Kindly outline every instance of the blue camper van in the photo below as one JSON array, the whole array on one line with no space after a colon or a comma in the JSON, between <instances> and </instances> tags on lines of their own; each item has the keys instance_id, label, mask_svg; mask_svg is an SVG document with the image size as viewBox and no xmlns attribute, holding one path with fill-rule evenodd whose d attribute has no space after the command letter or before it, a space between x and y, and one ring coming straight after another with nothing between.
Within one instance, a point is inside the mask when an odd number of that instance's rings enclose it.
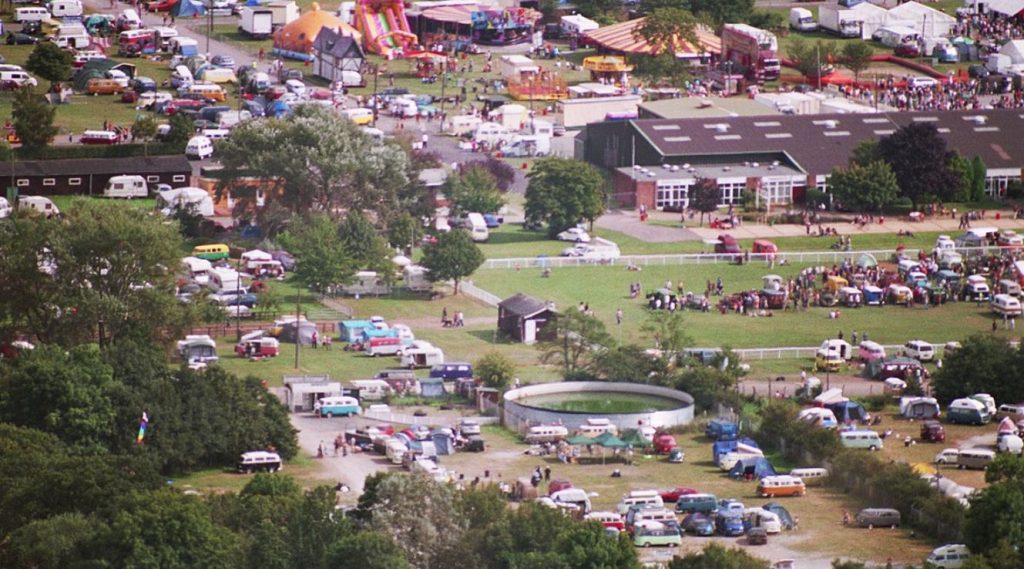
<instances>
[{"instance_id":1,"label":"blue camper van","mask_svg":"<svg viewBox=\"0 0 1024 569\"><path fill-rule=\"evenodd\" d=\"M429 373L429 378L440 378L446 381L455 381L462 378L473 378L473 365L467 362L451 362L449 363L439 364L432 367Z\"/></svg>"},{"instance_id":2,"label":"blue camper van","mask_svg":"<svg viewBox=\"0 0 1024 569\"><path fill-rule=\"evenodd\" d=\"M360 341L364 330L376 328L369 320L345 320L337 323L341 341L349 343L354 343Z\"/></svg>"},{"instance_id":3,"label":"blue camper van","mask_svg":"<svg viewBox=\"0 0 1024 569\"><path fill-rule=\"evenodd\" d=\"M357 415L361 412L359 402L356 398L348 396L333 396L320 398L314 405L314 411L317 416L329 418L336 416L348 416Z\"/></svg>"},{"instance_id":4,"label":"blue camper van","mask_svg":"<svg viewBox=\"0 0 1024 569\"><path fill-rule=\"evenodd\" d=\"M738 436L739 428L737 424L733 422L715 419L709 422L705 430L705 435L715 441L724 440L735 440Z\"/></svg>"}]
</instances>

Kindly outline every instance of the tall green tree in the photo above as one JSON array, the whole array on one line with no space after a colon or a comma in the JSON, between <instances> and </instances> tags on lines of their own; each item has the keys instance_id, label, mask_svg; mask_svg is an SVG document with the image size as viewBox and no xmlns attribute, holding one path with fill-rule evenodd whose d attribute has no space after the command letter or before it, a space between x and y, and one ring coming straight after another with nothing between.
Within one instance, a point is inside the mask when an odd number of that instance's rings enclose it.
<instances>
[{"instance_id":1,"label":"tall green tree","mask_svg":"<svg viewBox=\"0 0 1024 569\"><path fill-rule=\"evenodd\" d=\"M423 228L421 224L407 212L403 212L392 218L388 226L388 242L391 247L399 248L410 255L423 233Z\"/></svg>"},{"instance_id":2,"label":"tall green tree","mask_svg":"<svg viewBox=\"0 0 1024 569\"><path fill-rule=\"evenodd\" d=\"M932 384L934 395L941 401L948 401L978 393L989 393L999 401L1011 401L1024 400L1024 377L1021 372L1024 359L1018 350L1008 350L1004 340L986 335L975 335L964 341L962 348L944 359L942 368L936 372Z\"/></svg>"},{"instance_id":3,"label":"tall green tree","mask_svg":"<svg viewBox=\"0 0 1024 569\"><path fill-rule=\"evenodd\" d=\"M472 240L468 232L458 229L440 235L436 243L425 247L423 259L420 264L429 270L428 277L432 282L454 281L454 293L458 294L460 281L471 275L486 260L482 251Z\"/></svg>"},{"instance_id":4,"label":"tall green tree","mask_svg":"<svg viewBox=\"0 0 1024 569\"><path fill-rule=\"evenodd\" d=\"M170 130L164 142L170 146L184 152L188 142L195 134L196 130L192 120L188 114L182 113L177 113L172 115L169 121Z\"/></svg>"},{"instance_id":5,"label":"tall green tree","mask_svg":"<svg viewBox=\"0 0 1024 569\"><path fill-rule=\"evenodd\" d=\"M688 207L700 212L700 223L702 227L705 214L710 214L716 211L721 200L721 195L716 180L708 178L699 178L690 189L689 201Z\"/></svg>"},{"instance_id":6,"label":"tall green tree","mask_svg":"<svg viewBox=\"0 0 1024 569\"><path fill-rule=\"evenodd\" d=\"M31 521L8 536L4 548L0 549L0 565L7 567L30 567L34 569L74 569L88 566L91 546L97 535L105 526L101 521L78 512L54 515L45 519Z\"/></svg>"},{"instance_id":7,"label":"tall green tree","mask_svg":"<svg viewBox=\"0 0 1024 569\"><path fill-rule=\"evenodd\" d=\"M155 119L151 115L146 115L136 119L131 128L133 140L142 142L144 146L144 154L148 157L148 145L155 137L157 133L158 125Z\"/></svg>"},{"instance_id":8,"label":"tall green tree","mask_svg":"<svg viewBox=\"0 0 1024 569\"><path fill-rule=\"evenodd\" d=\"M353 276L357 267L355 262L346 250L335 223L325 214L318 213L292 224L291 229L279 237L280 243L297 257L295 272L296 278L313 290L324 293L332 287L345 283Z\"/></svg>"},{"instance_id":9,"label":"tall green tree","mask_svg":"<svg viewBox=\"0 0 1024 569\"><path fill-rule=\"evenodd\" d=\"M347 210L384 211L397 206L400 192L410 185L407 154L395 143L378 141L362 132L358 126L330 109L312 105L301 105L287 118L245 122L232 131L231 138L217 144L223 167L222 178L228 181L245 176L255 176L271 182L272 186L265 194L266 202L279 202L293 213L305 215L315 211L335 213ZM222 192L227 188L222 184L218 191Z\"/></svg>"},{"instance_id":10,"label":"tall green tree","mask_svg":"<svg viewBox=\"0 0 1024 569\"><path fill-rule=\"evenodd\" d=\"M373 506L370 527L373 531L389 538L402 550L410 565L424 569L438 569L459 565L457 552L459 544L466 528L455 507L456 501L454 486L440 484L424 474L388 476L381 480L376 490L377 501Z\"/></svg>"},{"instance_id":11,"label":"tall green tree","mask_svg":"<svg viewBox=\"0 0 1024 569\"><path fill-rule=\"evenodd\" d=\"M540 342L536 345L541 352L542 363L560 366L563 377L567 379L576 379L595 376L597 371L596 365L598 355L603 351L614 346L614 341L601 320L573 308L558 313L555 326L555 334L552 339Z\"/></svg>"},{"instance_id":12,"label":"tall green tree","mask_svg":"<svg viewBox=\"0 0 1024 569\"><path fill-rule=\"evenodd\" d=\"M500 352L493 350L484 354L474 365L474 369L478 377L483 383L487 387L503 390L508 388L511 383L516 371L515 363L509 358Z\"/></svg>"},{"instance_id":13,"label":"tall green tree","mask_svg":"<svg viewBox=\"0 0 1024 569\"><path fill-rule=\"evenodd\" d=\"M692 45L698 45L695 29L698 22L693 14L683 8L663 7L652 11L634 31L636 39L643 40L655 50L655 55L663 53L675 54L686 50L683 43L687 42Z\"/></svg>"},{"instance_id":14,"label":"tall green tree","mask_svg":"<svg viewBox=\"0 0 1024 569\"><path fill-rule=\"evenodd\" d=\"M705 546L701 552L675 557L668 565L668 569L768 569L769 562L738 548L728 548L715 543Z\"/></svg>"},{"instance_id":15,"label":"tall green tree","mask_svg":"<svg viewBox=\"0 0 1024 569\"><path fill-rule=\"evenodd\" d=\"M333 569L407 569L411 568L401 549L391 537L380 533L361 532L346 537L332 545L327 554L327 565Z\"/></svg>"},{"instance_id":16,"label":"tall green tree","mask_svg":"<svg viewBox=\"0 0 1024 569\"><path fill-rule=\"evenodd\" d=\"M846 207L856 211L873 211L878 212L895 202L899 194L899 186L895 175L887 163L880 161L875 161L863 167L855 164L845 168L834 168L828 182L831 190L836 199Z\"/></svg>"},{"instance_id":17,"label":"tall green tree","mask_svg":"<svg viewBox=\"0 0 1024 569\"><path fill-rule=\"evenodd\" d=\"M882 159L879 149L879 144L877 140L869 139L863 141L855 146L850 158L850 165L854 164L865 167L872 163Z\"/></svg>"},{"instance_id":18,"label":"tall green tree","mask_svg":"<svg viewBox=\"0 0 1024 569\"><path fill-rule=\"evenodd\" d=\"M956 177L949 168L953 153L948 150L945 139L941 137L936 126L930 123L915 122L899 128L891 135L880 139L879 150L883 158L890 166L895 174L900 186L902 196L910 199L915 209L920 203L938 199L947 199L959 190Z\"/></svg>"},{"instance_id":19,"label":"tall green tree","mask_svg":"<svg viewBox=\"0 0 1024 569\"><path fill-rule=\"evenodd\" d=\"M346 252L359 269L376 271L389 285L394 281L395 273L395 266L391 259L393 253L389 247L387 241L365 214L357 211L350 211L339 225L338 232L344 248Z\"/></svg>"},{"instance_id":20,"label":"tall green tree","mask_svg":"<svg viewBox=\"0 0 1024 569\"><path fill-rule=\"evenodd\" d=\"M822 40L812 43L798 39L792 41L786 53L794 63L796 68L801 74L810 79L817 79L831 62L836 59L837 49L835 42L827 42Z\"/></svg>"},{"instance_id":21,"label":"tall green tree","mask_svg":"<svg viewBox=\"0 0 1024 569\"><path fill-rule=\"evenodd\" d=\"M549 157L538 160L528 176L529 181L526 191L525 214L528 221L534 223L547 223L549 236L554 236L584 220L592 222L605 212L604 179L596 168L584 162L563 158Z\"/></svg>"},{"instance_id":22,"label":"tall green tree","mask_svg":"<svg viewBox=\"0 0 1024 569\"><path fill-rule=\"evenodd\" d=\"M628 59L635 68L633 75L652 85L668 85L676 87L681 87L692 78L690 65L673 54L666 51L656 56L644 55L633 56Z\"/></svg>"},{"instance_id":23,"label":"tall green tree","mask_svg":"<svg viewBox=\"0 0 1024 569\"><path fill-rule=\"evenodd\" d=\"M852 41L845 43L841 51L841 55L840 60L842 65L854 73L855 81L859 83L859 74L869 68L873 51L867 43L862 41Z\"/></svg>"},{"instance_id":24,"label":"tall green tree","mask_svg":"<svg viewBox=\"0 0 1024 569\"><path fill-rule=\"evenodd\" d=\"M53 42L45 41L37 43L25 63L25 69L30 72L50 82L52 89L53 84L69 80L71 76L72 65L74 61L74 57L70 51L60 48Z\"/></svg>"},{"instance_id":25,"label":"tall green tree","mask_svg":"<svg viewBox=\"0 0 1024 569\"><path fill-rule=\"evenodd\" d=\"M48 104L45 98L35 93L31 87L23 87L16 92L12 106L12 123L16 134L25 148L31 150L37 150L46 147L59 131L54 124L56 108Z\"/></svg>"},{"instance_id":26,"label":"tall green tree","mask_svg":"<svg viewBox=\"0 0 1024 569\"><path fill-rule=\"evenodd\" d=\"M453 211L456 216L465 213L492 213L496 212L505 205L505 198L500 194L496 179L490 172L481 166L470 164L459 171L457 175L453 175L448 178L444 191L452 205Z\"/></svg>"}]
</instances>

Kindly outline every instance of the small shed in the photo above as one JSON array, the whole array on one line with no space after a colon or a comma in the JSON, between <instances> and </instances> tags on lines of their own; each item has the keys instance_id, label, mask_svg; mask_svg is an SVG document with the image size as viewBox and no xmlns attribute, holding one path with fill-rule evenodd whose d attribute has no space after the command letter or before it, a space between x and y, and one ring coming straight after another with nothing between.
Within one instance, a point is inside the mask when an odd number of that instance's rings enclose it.
<instances>
[{"instance_id":1,"label":"small shed","mask_svg":"<svg viewBox=\"0 0 1024 569\"><path fill-rule=\"evenodd\" d=\"M302 412L313 411L315 401L323 397L339 395L343 392L340 382L332 381L329 376L284 376L285 392L285 403L288 409L293 412Z\"/></svg>"},{"instance_id":2,"label":"small shed","mask_svg":"<svg viewBox=\"0 0 1024 569\"><path fill-rule=\"evenodd\" d=\"M498 306L498 327L501 332L516 340L527 344L531 344L555 333L553 327L548 325L555 321L557 313L553 304L542 301L521 293L517 294L500 302Z\"/></svg>"},{"instance_id":3,"label":"small shed","mask_svg":"<svg viewBox=\"0 0 1024 569\"><path fill-rule=\"evenodd\" d=\"M419 380L420 386L421 396L425 398L443 398L445 395L444 379L440 378L427 378Z\"/></svg>"},{"instance_id":4,"label":"small shed","mask_svg":"<svg viewBox=\"0 0 1024 569\"><path fill-rule=\"evenodd\" d=\"M330 82L341 81L347 85L343 77L345 71L353 72L361 78L360 72L365 59L365 55L359 41L352 37L343 35L334 29L326 27L320 30L313 43L312 49L315 59L314 74Z\"/></svg>"}]
</instances>

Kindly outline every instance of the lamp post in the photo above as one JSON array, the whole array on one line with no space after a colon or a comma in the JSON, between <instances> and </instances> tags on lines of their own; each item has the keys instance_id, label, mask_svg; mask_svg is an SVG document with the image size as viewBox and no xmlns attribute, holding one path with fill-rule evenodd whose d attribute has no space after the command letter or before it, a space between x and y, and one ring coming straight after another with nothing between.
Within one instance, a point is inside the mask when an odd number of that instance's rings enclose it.
<instances>
[{"instance_id":1,"label":"lamp post","mask_svg":"<svg viewBox=\"0 0 1024 569\"><path fill-rule=\"evenodd\" d=\"M826 387L825 391L830 390L830 367L826 358ZM830 352L831 344L831 336L828 340L827 346Z\"/></svg>"},{"instance_id":2,"label":"lamp post","mask_svg":"<svg viewBox=\"0 0 1024 569\"><path fill-rule=\"evenodd\" d=\"M235 302L236 338L236 342L240 342L241 338L240 323L240 314L242 305L241 300L240 288L241 278L241 271L236 269L236 289ZM241 269L241 261L240 259L238 269Z\"/></svg>"},{"instance_id":3,"label":"lamp post","mask_svg":"<svg viewBox=\"0 0 1024 569\"><path fill-rule=\"evenodd\" d=\"M299 369L299 359L301 340L301 327L299 321L300 317L301 295L302 290L300 284L297 289L296 300L295 325L296 325L295 350L294 369Z\"/></svg>"},{"instance_id":4,"label":"lamp post","mask_svg":"<svg viewBox=\"0 0 1024 569\"><path fill-rule=\"evenodd\" d=\"M375 127L378 117L378 88L379 66L378 64L370 64L374 74L373 95L373 123Z\"/></svg>"}]
</instances>

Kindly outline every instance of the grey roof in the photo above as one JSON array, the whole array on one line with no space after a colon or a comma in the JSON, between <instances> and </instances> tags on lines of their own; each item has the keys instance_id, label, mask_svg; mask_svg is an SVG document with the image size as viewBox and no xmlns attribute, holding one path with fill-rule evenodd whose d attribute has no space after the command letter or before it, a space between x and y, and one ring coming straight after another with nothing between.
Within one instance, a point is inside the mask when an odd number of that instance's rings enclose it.
<instances>
[{"instance_id":1,"label":"grey roof","mask_svg":"<svg viewBox=\"0 0 1024 569\"><path fill-rule=\"evenodd\" d=\"M1024 145L1020 141L1020 134L1024 129L1024 114L1019 110L986 110L899 113L810 115L791 115L694 119L656 119L631 121L633 128L666 158L704 157L778 153L788 156L795 165L811 174L823 175L831 172L833 167L846 164L855 146L866 139L878 139L891 134L900 127L916 122L933 123L950 147L966 157L980 156L989 169L1024 167Z\"/></svg>"},{"instance_id":2,"label":"grey roof","mask_svg":"<svg viewBox=\"0 0 1024 569\"><path fill-rule=\"evenodd\" d=\"M535 298L518 292L517 294L500 302L498 305L509 313L523 317L528 317L549 309L548 304Z\"/></svg>"},{"instance_id":3,"label":"grey roof","mask_svg":"<svg viewBox=\"0 0 1024 569\"><path fill-rule=\"evenodd\" d=\"M30 177L72 175L108 175L137 174L141 175L174 172L184 172L191 173L191 164L182 154L142 157L63 159L41 160L20 160L0 163L0 176L9 176Z\"/></svg>"},{"instance_id":4,"label":"grey roof","mask_svg":"<svg viewBox=\"0 0 1024 569\"><path fill-rule=\"evenodd\" d=\"M314 51L321 52L325 52L337 58L360 58L365 59L364 53L359 43L351 37L342 35L329 27L323 27L315 38L312 46Z\"/></svg>"}]
</instances>

